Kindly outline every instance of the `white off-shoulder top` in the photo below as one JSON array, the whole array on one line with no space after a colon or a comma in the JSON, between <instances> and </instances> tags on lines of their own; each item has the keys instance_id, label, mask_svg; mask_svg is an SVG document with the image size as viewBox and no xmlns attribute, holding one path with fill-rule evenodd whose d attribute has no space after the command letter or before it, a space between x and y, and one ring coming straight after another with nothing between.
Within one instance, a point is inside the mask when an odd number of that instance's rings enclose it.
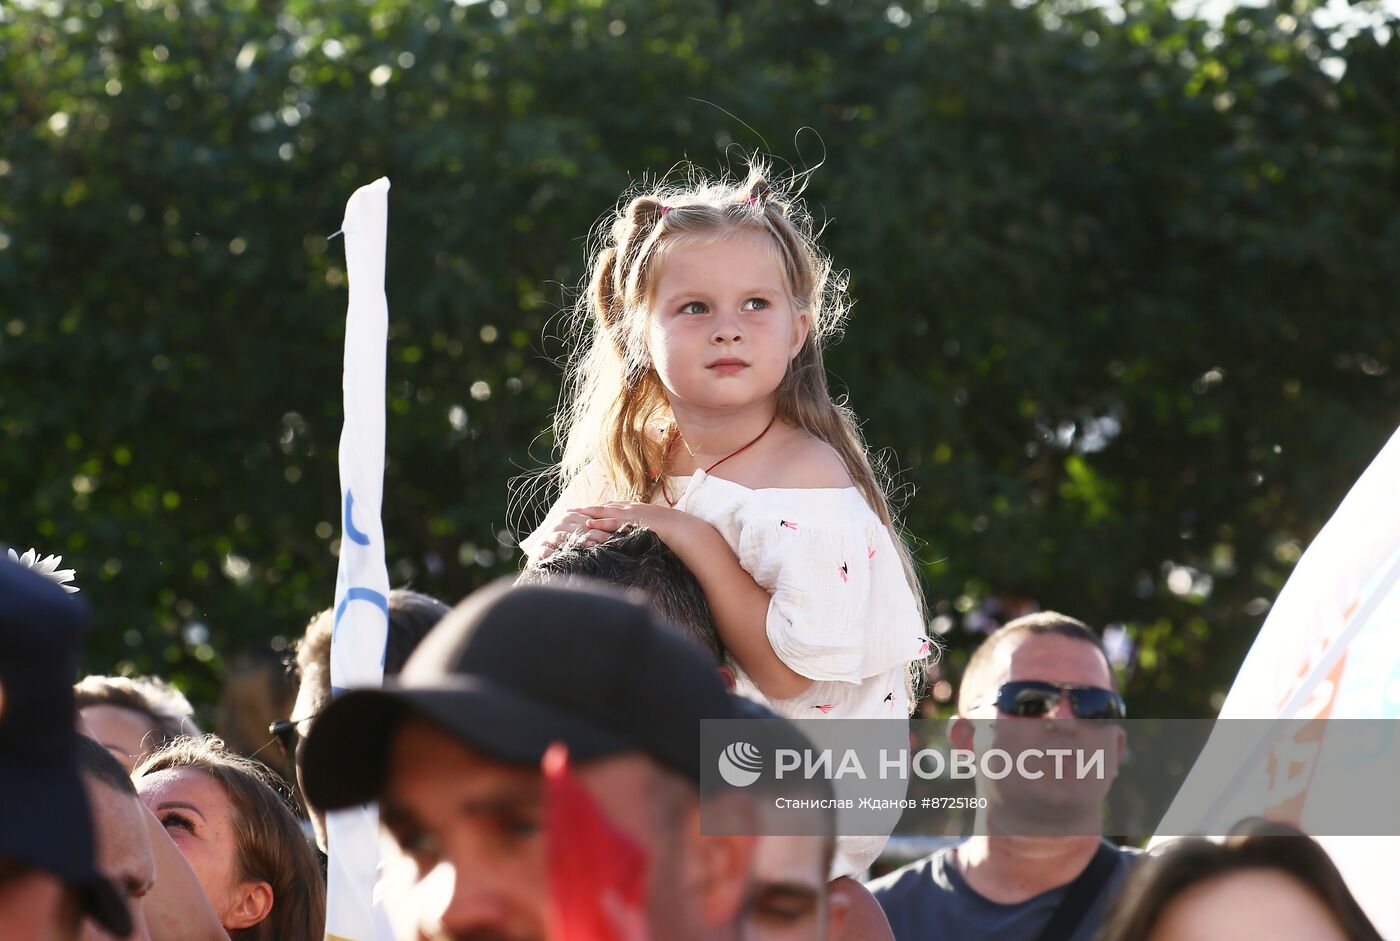
<instances>
[{"instance_id":1,"label":"white off-shoulder top","mask_svg":"<svg viewBox=\"0 0 1400 941\"><path fill-rule=\"evenodd\" d=\"M822 489L752 488L699 471L689 477L668 479L668 490L678 508L713 524L734 551L744 569L772 596L766 627L768 640L779 658L792 670L815 681L805 693L787 700L768 700L738 668L739 692L792 719L841 718L907 718L909 711L906 677L909 663L929 656L930 646L918 607L889 532L856 488Z\"/></svg>"},{"instance_id":2,"label":"white off-shoulder top","mask_svg":"<svg viewBox=\"0 0 1400 941\"><path fill-rule=\"evenodd\" d=\"M932 650L921 615L890 533L856 488L751 488L699 470L689 477L668 477L665 492L675 507L713 524L733 550L742 566L771 596L766 625L767 637L776 654L795 672L814 681L807 691L790 699L772 700L764 695L736 662L731 664L737 678L736 693L761 703L789 719L908 719L910 706L907 680L910 662L926 659ZM888 837L843 835L839 838L831 875L860 876L878 856ZM555 507L606 501L610 497L580 493L586 484L562 495ZM542 535L539 529L521 544L533 556Z\"/></svg>"},{"instance_id":3,"label":"white off-shoulder top","mask_svg":"<svg viewBox=\"0 0 1400 941\"><path fill-rule=\"evenodd\" d=\"M785 700L769 700L735 662L736 692L792 719L908 719L910 707L907 682L909 662L927 658L931 649L919 608L888 530L855 487L832 489L754 489L699 471L688 478L669 478L668 493L677 497L675 506L713 524L736 554L743 568L772 596L766 623L767 636L775 652L792 670L815 681L804 694ZM842 834L838 837L830 875L859 878L878 857L887 841L887 836Z\"/></svg>"}]
</instances>

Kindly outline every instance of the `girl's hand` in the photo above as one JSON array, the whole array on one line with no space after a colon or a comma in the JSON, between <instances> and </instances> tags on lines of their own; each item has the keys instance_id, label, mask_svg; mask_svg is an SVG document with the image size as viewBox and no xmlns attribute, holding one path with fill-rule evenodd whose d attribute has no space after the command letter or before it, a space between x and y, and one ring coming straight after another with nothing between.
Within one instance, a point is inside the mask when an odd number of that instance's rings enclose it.
<instances>
[{"instance_id":1,"label":"girl's hand","mask_svg":"<svg viewBox=\"0 0 1400 941\"><path fill-rule=\"evenodd\" d=\"M584 526L590 533L590 539L595 542L604 541L624 526L631 524L646 527L676 551L675 545L685 537L685 529L697 519L678 509L645 503L612 502L595 506L579 508L576 512L585 516Z\"/></svg>"},{"instance_id":2,"label":"girl's hand","mask_svg":"<svg viewBox=\"0 0 1400 941\"><path fill-rule=\"evenodd\" d=\"M693 574L703 590L720 637L738 663L764 694L774 699L788 699L804 693L814 682L790 668L774 651L767 637L766 626L772 597L742 566L718 529L701 518L674 508L646 503L615 502L577 508L571 512L587 517L584 526L590 534L606 539L626 525L642 525L653 531Z\"/></svg>"},{"instance_id":3,"label":"girl's hand","mask_svg":"<svg viewBox=\"0 0 1400 941\"><path fill-rule=\"evenodd\" d=\"M764 694L773 699L788 699L807 691L813 681L789 668L774 651L767 637L766 625L772 597L742 566L718 529L701 518L671 507L641 503L609 503L579 508L576 512L587 516L586 529L605 538L630 523L650 528L693 574L703 590L720 637L738 663Z\"/></svg>"},{"instance_id":4,"label":"girl's hand","mask_svg":"<svg viewBox=\"0 0 1400 941\"><path fill-rule=\"evenodd\" d=\"M538 559L546 559L574 535L580 533L587 533L585 544L592 545L606 541L610 536L611 532L591 531L587 528L591 518L584 509L568 508L555 520L547 522L540 532L541 537L537 554Z\"/></svg>"}]
</instances>

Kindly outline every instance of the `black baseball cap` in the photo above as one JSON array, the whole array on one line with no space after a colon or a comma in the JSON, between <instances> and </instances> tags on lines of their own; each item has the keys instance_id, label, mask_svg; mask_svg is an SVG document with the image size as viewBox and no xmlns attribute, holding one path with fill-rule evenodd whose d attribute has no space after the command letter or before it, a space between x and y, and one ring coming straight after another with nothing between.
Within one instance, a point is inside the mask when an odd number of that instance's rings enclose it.
<instances>
[{"instance_id":1,"label":"black baseball cap","mask_svg":"<svg viewBox=\"0 0 1400 941\"><path fill-rule=\"evenodd\" d=\"M114 935L126 938L133 928L130 910L114 885L95 870L93 825L87 795L75 761L76 711L72 686L78 665L78 638L86 623L86 609L53 581L0 557L0 805L8 808L5 825L0 828L0 858L47 871L62 879L76 892L85 913Z\"/></svg>"},{"instance_id":2,"label":"black baseball cap","mask_svg":"<svg viewBox=\"0 0 1400 941\"><path fill-rule=\"evenodd\" d=\"M700 785L700 720L733 718L731 701L713 663L692 643L661 626L647 608L603 587L520 586L498 583L467 597L430 632L397 677L386 679L383 689L356 689L341 694L313 723L302 753L305 792L312 805L335 809L377 800L385 783L390 746L398 724L409 715L425 719L478 751L511 764L537 766L550 743L563 742L574 760L583 761L636 750Z\"/></svg>"}]
</instances>

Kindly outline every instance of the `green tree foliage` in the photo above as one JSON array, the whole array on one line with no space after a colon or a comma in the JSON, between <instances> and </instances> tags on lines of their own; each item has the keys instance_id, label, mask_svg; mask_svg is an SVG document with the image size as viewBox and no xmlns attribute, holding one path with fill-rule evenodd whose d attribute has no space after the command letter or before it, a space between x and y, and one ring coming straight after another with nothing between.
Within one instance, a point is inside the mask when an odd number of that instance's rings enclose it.
<instances>
[{"instance_id":1,"label":"green tree foliage","mask_svg":"<svg viewBox=\"0 0 1400 941\"><path fill-rule=\"evenodd\" d=\"M765 148L800 169L825 157L807 192L857 300L852 327L828 363L895 469L954 676L987 600L1026 599L1128 630L1140 647L1130 689L1141 710L1202 715L1228 681L1299 552L1396 425L1400 276L1400 44L1381 31L1320 26L1307 4L1234 11L1220 25L1176 18L1157 0L1108 11L999 0L929 0L923 4L531 0L462 6L427 0L27 1L0 6L0 536L65 556L97 614L87 666L160 671L207 700L231 652L292 637L333 593L345 273L335 232L348 193L382 174L391 177L387 526L391 578L451 599L514 568L506 480L549 459L548 417L558 392L559 312L581 272L588 228L630 180L688 158L712 170Z\"/></svg>"}]
</instances>

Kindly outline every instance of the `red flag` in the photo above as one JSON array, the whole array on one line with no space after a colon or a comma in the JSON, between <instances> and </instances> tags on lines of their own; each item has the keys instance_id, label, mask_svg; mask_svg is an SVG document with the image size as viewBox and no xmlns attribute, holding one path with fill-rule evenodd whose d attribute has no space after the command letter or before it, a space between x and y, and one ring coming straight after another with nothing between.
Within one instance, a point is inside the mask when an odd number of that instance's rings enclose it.
<instances>
[{"instance_id":1,"label":"red flag","mask_svg":"<svg viewBox=\"0 0 1400 941\"><path fill-rule=\"evenodd\" d=\"M548 843L549 907L549 941L649 941L646 927L648 855L645 850L608 820L586 789L572 775L566 746L557 742L548 749L541 764L546 786L546 819Z\"/></svg>"}]
</instances>

